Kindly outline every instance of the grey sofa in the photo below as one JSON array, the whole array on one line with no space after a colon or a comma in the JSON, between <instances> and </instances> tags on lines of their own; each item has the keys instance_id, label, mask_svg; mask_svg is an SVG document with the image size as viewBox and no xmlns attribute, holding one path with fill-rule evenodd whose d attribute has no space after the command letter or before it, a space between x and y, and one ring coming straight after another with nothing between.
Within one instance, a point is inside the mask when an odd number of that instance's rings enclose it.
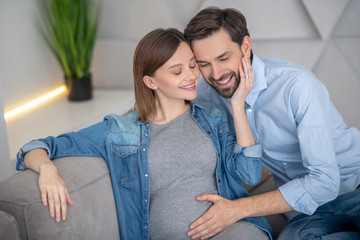
<instances>
[{"instance_id":1,"label":"grey sofa","mask_svg":"<svg viewBox=\"0 0 360 240\"><path fill-rule=\"evenodd\" d=\"M54 160L55 165L58 167L59 173L68 188L71 198L74 202L74 206L69 206L67 219L58 223L49 216L48 207L44 207L41 202L37 181L39 175L30 170L20 172L1 182L0 183L0 240L31 239L31 240L38 239L44 240L49 239L69 240L74 239L105 239L109 240L116 239L120 239L113 195L107 164L102 158L76 157L68 157ZM248 188L252 194L257 194L274 188L271 174L263 169L263 176L261 182L256 186L252 188ZM278 233L286 223L285 219L281 214L267 217L275 232Z\"/></svg>"}]
</instances>

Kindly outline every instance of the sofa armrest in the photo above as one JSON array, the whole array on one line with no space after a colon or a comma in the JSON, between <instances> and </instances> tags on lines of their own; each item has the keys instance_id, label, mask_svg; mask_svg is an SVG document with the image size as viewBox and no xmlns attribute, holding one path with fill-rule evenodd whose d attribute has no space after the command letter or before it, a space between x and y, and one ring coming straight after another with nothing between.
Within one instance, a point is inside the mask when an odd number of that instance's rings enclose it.
<instances>
[{"instance_id":1,"label":"sofa armrest","mask_svg":"<svg viewBox=\"0 0 360 240\"><path fill-rule=\"evenodd\" d=\"M0 238L3 239L8 239L21 240L17 222L15 218L10 214L4 211L0 210Z\"/></svg>"},{"instance_id":2,"label":"sofa armrest","mask_svg":"<svg viewBox=\"0 0 360 240\"><path fill-rule=\"evenodd\" d=\"M68 189L70 196L74 203L74 206L68 206L67 219L58 223L54 219L50 217L48 208L42 205L40 194L38 187L38 174L30 170L27 170L16 174L0 183L0 209L12 215L16 220L20 233L21 239L119 239L119 234L116 210L110 178L109 171L106 162L101 158L79 157L68 157L54 160L56 166ZM0 239L6 239L1 236Z\"/></svg>"}]
</instances>

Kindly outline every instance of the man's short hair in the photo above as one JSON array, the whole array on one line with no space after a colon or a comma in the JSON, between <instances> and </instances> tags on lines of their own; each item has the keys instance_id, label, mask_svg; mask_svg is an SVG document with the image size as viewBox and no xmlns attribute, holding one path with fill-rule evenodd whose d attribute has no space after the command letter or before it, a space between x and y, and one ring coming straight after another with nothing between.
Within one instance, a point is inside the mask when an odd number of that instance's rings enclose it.
<instances>
[{"instance_id":1,"label":"man's short hair","mask_svg":"<svg viewBox=\"0 0 360 240\"><path fill-rule=\"evenodd\" d=\"M238 43L240 47L245 36L250 36L249 32L248 32L246 19L242 13L236 9L231 8L221 9L214 7L209 7L202 10L196 15L191 19L184 31L185 38L188 40L191 46L193 40L200 40L206 38L210 36L214 33L222 29L226 30L230 37L233 42Z\"/></svg>"}]
</instances>

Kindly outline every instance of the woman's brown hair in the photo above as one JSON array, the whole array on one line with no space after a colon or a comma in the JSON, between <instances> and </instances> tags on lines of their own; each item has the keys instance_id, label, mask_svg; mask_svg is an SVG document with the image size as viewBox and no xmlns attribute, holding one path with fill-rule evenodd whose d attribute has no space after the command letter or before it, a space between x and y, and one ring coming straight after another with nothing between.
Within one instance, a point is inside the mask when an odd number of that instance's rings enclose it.
<instances>
[{"instance_id":1,"label":"woman's brown hair","mask_svg":"<svg viewBox=\"0 0 360 240\"><path fill-rule=\"evenodd\" d=\"M150 32L141 39L136 48L133 61L133 71L136 107L141 121L145 123L149 115L154 114L156 110L155 101L155 91L147 87L143 81L143 76L148 76L153 77L157 69L167 62L173 55L179 46L181 42L186 42L186 40L181 32L173 28L167 29L160 29L160 28Z\"/></svg>"}]
</instances>

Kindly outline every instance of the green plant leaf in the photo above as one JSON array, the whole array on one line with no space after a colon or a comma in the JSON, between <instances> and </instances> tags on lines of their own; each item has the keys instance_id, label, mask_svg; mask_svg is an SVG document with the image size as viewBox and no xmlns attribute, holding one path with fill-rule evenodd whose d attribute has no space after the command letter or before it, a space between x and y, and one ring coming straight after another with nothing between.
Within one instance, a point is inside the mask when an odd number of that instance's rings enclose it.
<instances>
[{"instance_id":1,"label":"green plant leaf","mask_svg":"<svg viewBox=\"0 0 360 240\"><path fill-rule=\"evenodd\" d=\"M64 72L66 78L79 78L90 75L91 61L96 38L99 19L100 2L95 3L95 0L40 0L40 12L42 24L39 24L40 32L46 43L60 64Z\"/></svg>"}]
</instances>

